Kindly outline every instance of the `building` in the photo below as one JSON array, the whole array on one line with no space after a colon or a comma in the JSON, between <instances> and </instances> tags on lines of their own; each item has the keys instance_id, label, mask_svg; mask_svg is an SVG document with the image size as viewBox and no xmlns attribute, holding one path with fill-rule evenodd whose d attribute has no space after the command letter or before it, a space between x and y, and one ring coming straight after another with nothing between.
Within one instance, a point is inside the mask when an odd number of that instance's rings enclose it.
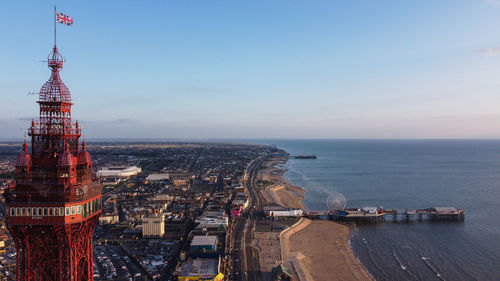
<instances>
[{"instance_id":1,"label":"building","mask_svg":"<svg viewBox=\"0 0 500 281\"><path fill-rule=\"evenodd\" d=\"M163 237L163 236L165 232L165 219L164 215L155 215L151 216L145 217L142 220L142 231L143 237Z\"/></svg>"},{"instance_id":2,"label":"building","mask_svg":"<svg viewBox=\"0 0 500 281\"><path fill-rule=\"evenodd\" d=\"M196 259L189 260L183 264L178 275L178 281L199 280L213 280L219 275L221 268L221 264L220 259L214 258L200 258Z\"/></svg>"},{"instance_id":3,"label":"building","mask_svg":"<svg viewBox=\"0 0 500 281\"><path fill-rule=\"evenodd\" d=\"M198 223L197 227L195 228L200 229L209 229L222 230L226 230L228 226L228 217L226 216L220 216L215 218L205 217L200 217L194 222Z\"/></svg>"},{"instance_id":4,"label":"building","mask_svg":"<svg viewBox=\"0 0 500 281\"><path fill-rule=\"evenodd\" d=\"M185 186L189 184L189 180L187 179L174 179L173 183L175 187Z\"/></svg>"},{"instance_id":5,"label":"building","mask_svg":"<svg viewBox=\"0 0 500 281\"><path fill-rule=\"evenodd\" d=\"M290 209L286 210L270 211L266 214L270 217L299 217L303 215L303 211L299 209Z\"/></svg>"},{"instance_id":6,"label":"building","mask_svg":"<svg viewBox=\"0 0 500 281\"><path fill-rule=\"evenodd\" d=\"M159 174L151 174L147 176L146 181L152 182L159 181L166 181L170 179L170 177L168 173L163 173Z\"/></svg>"},{"instance_id":7,"label":"building","mask_svg":"<svg viewBox=\"0 0 500 281\"><path fill-rule=\"evenodd\" d=\"M143 170L139 167L134 166L130 166L128 167L109 167L101 169L97 172L97 177L102 178L126 178L139 174Z\"/></svg>"},{"instance_id":8,"label":"building","mask_svg":"<svg viewBox=\"0 0 500 281\"><path fill-rule=\"evenodd\" d=\"M1 233L0 236L0 248L6 247L5 246L5 241L9 240L8 239L8 237L5 233L4 235L2 230L0 233Z\"/></svg>"},{"instance_id":9,"label":"building","mask_svg":"<svg viewBox=\"0 0 500 281\"><path fill-rule=\"evenodd\" d=\"M283 265L279 265L277 266L272 268L273 281L292 281L292 277L291 270Z\"/></svg>"},{"instance_id":10,"label":"building","mask_svg":"<svg viewBox=\"0 0 500 281\"><path fill-rule=\"evenodd\" d=\"M105 215L101 215L99 218L99 222L105 224L115 224L119 223L119 216L116 214L107 214Z\"/></svg>"},{"instance_id":11,"label":"building","mask_svg":"<svg viewBox=\"0 0 500 281\"><path fill-rule=\"evenodd\" d=\"M190 251L194 252L211 251L216 251L217 249L217 240L218 242L217 236L213 235L211 236L194 236L192 241L190 245Z\"/></svg>"},{"instance_id":12,"label":"building","mask_svg":"<svg viewBox=\"0 0 500 281\"><path fill-rule=\"evenodd\" d=\"M101 191L102 185L92 182L92 162L84 141L80 146L81 129L78 122L74 123L71 118L71 93L61 79L59 73L63 66L63 59L55 44L48 58L48 65L51 70L51 77L40 90L38 103L40 110L38 122L32 121L27 133L31 138L31 151L28 150L28 143L24 142L22 150L15 163L15 180L4 192L6 211L6 223L16 246L17 260L17 280L92 280L93 273L92 234L101 212L102 200Z\"/></svg>"}]
</instances>

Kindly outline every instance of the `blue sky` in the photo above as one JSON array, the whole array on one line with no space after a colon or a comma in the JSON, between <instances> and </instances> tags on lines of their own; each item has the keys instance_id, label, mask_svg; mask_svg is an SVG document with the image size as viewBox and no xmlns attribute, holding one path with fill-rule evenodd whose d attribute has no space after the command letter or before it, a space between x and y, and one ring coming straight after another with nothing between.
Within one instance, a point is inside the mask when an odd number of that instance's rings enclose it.
<instances>
[{"instance_id":1,"label":"blue sky","mask_svg":"<svg viewBox=\"0 0 500 281\"><path fill-rule=\"evenodd\" d=\"M73 27L58 25L58 46L66 61L61 76L74 97L73 118L83 124L86 138L146 137L151 138L500 138L500 1L473 0L385 1L314 1L274 0L233 1L212 0L180 1L55 1L59 11L75 18ZM53 44L53 1L5 1L0 4L0 32L2 36L0 63L0 138L22 138L31 118L38 115L37 97L24 94L31 91L37 92L51 75L45 63L37 62L46 58Z\"/></svg>"}]
</instances>

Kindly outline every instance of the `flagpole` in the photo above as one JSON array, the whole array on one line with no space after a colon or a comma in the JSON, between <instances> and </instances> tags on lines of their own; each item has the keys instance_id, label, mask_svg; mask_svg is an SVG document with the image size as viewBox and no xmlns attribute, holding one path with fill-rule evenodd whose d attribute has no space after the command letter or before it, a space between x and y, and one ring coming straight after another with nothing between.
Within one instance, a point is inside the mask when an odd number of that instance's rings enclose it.
<instances>
[{"instance_id":1,"label":"flagpole","mask_svg":"<svg viewBox=\"0 0 500 281\"><path fill-rule=\"evenodd\" d=\"M56 48L56 7L54 4L54 48Z\"/></svg>"}]
</instances>

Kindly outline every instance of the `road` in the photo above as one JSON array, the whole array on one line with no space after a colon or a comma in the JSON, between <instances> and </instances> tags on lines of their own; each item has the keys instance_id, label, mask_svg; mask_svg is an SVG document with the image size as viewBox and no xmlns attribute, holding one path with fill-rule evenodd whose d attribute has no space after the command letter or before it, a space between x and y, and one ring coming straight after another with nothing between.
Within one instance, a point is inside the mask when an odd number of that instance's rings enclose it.
<instances>
[{"instance_id":1,"label":"road","mask_svg":"<svg viewBox=\"0 0 500 281\"><path fill-rule=\"evenodd\" d=\"M250 246L252 229L254 229L256 220L263 215L263 209L262 198L256 187L257 175L257 171L261 164L267 157L267 155L258 158L252 162L247 169L247 176L244 185L249 194L249 205L246 213L235 222L233 234L233 251L232 255L233 261L233 265L232 280L239 281L256 281L261 280L258 258L258 253Z\"/></svg>"},{"instance_id":2,"label":"road","mask_svg":"<svg viewBox=\"0 0 500 281\"><path fill-rule=\"evenodd\" d=\"M0 201L0 219L4 218L5 214L5 206L3 202L4 201Z\"/></svg>"}]
</instances>

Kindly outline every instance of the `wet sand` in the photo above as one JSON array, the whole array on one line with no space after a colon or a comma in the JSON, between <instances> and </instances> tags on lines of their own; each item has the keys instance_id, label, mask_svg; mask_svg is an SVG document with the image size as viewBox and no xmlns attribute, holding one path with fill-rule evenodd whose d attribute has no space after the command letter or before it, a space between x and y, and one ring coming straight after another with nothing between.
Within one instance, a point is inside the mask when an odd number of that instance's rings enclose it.
<instances>
[{"instance_id":1,"label":"wet sand","mask_svg":"<svg viewBox=\"0 0 500 281\"><path fill-rule=\"evenodd\" d=\"M259 176L262 181L272 182L273 184L267 187L263 193L268 193L263 195L268 204L276 204L288 208L306 210L302 203L305 191L299 187L292 185L285 180L283 176L285 171L274 167L279 163L285 163L287 159L277 158L266 162L263 164L265 168L259 171Z\"/></svg>"},{"instance_id":2,"label":"wet sand","mask_svg":"<svg viewBox=\"0 0 500 281\"><path fill-rule=\"evenodd\" d=\"M301 280L328 281L335 280L355 281L373 280L360 264L349 247L348 240L351 227L331 221L301 219L297 223L281 232L280 237L281 252L283 264L291 268ZM265 180L275 183L266 188L266 200L273 200L267 204L275 204L290 208L305 209L302 203L305 191L288 183L283 177L284 171L273 167L278 163L283 163L284 159L274 159L266 163L266 167L261 174L266 177Z\"/></svg>"},{"instance_id":3,"label":"wet sand","mask_svg":"<svg viewBox=\"0 0 500 281\"><path fill-rule=\"evenodd\" d=\"M305 210L305 208L302 203L303 199L303 197L292 194L288 189L288 186L284 184L281 184L276 186L269 189L268 192L270 192L271 196L275 202L277 204L284 207L288 208Z\"/></svg>"}]
</instances>

